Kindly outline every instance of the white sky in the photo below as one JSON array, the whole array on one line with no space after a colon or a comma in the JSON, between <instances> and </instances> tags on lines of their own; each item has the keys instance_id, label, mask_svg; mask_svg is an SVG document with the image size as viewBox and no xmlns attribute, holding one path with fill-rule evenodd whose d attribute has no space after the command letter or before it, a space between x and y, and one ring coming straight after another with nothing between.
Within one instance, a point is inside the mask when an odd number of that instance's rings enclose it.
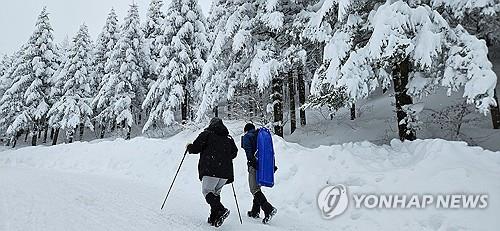
<instances>
[{"instance_id":1,"label":"white sky","mask_svg":"<svg viewBox=\"0 0 500 231\"><path fill-rule=\"evenodd\" d=\"M67 36L71 39L77 31L80 25L84 22L88 27L94 41L104 25L107 15L112 7L115 9L121 23L129 7L133 0L0 0L0 54L10 54L17 50L21 45L27 41L33 31L36 20L43 7L47 5L51 24L54 30L55 42L59 43ZM141 21L144 22L149 4L150 0L134 0L139 6ZM207 16L212 0L198 0L205 14ZM171 0L164 0L165 3L164 8L168 6Z\"/></svg>"}]
</instances>

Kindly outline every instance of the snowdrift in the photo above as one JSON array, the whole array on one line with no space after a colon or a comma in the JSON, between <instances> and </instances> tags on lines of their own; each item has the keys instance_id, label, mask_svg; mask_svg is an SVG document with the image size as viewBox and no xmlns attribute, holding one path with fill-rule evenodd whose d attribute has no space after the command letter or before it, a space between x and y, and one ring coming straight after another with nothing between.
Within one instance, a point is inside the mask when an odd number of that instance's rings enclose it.
<instances>
[{"instance_id":1,"label":"snowdrift","mask_svg":"<svg viewBox=\"0 0 500 231\"><path fill-rule=\"evenodd\" d=\"M270 200L278 208L279 213L271 226L265 226L270 230L473 230L496 230L500 225L498 217L500 213L500 152L491 152L478 147L469 147L466 143L441 140L420 140L402 143L395 139L388 145L378 146L368 142L349 143L341 145L323 146L311 149L274 137L277 157L278 170L274 189L264 189ZM0 152L0 168L31 169L48 169L67 174L84 174L94 177L124 180L156 189L162 194L170 182L180 160L186 143L194 139L199 131L185 131L165 140L157 139L137 138L127 141L121 139L59 145L51 147L31 147ZM469 193L488 193L490 198L487 209L456 210L422 209L397 210L379 209L354 209L352 202L344 214L332 220L323 220L316 204L316 198L320 190L327 184L346 184L350 193L399 193L410 194ZM182 168L172 195L170 207L182 209L185 201L193 200L199 202L196 209L205 212L206 206L200 198L199 187L196 170L197 156L189 156ZM239 151L235 164L236 178L235 184L243 213L252 202L246 184L246 163L243 150ZM225 204L233 211L225 230L241 229L238 223L231 193L227 188L223 191ZM240 123L229 123L230 131L242 131ZM250 230L256 226L246 218L242 230ZM239 147L239 134L233 133ZM148 198L159 202L164 198ZM167 216L159 212L158 216Z\"/></svg>"}]
</instances>

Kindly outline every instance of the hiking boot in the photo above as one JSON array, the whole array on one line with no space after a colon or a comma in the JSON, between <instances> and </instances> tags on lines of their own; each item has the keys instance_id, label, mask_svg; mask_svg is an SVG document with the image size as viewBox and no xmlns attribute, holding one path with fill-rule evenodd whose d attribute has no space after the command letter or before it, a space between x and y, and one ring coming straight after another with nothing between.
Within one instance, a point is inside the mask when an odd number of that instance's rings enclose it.
<instances>
[{"instance_id":1,"label":"hiking boot","mask_svg":"<svg viewBox=\"0 0 500 231\"><path fill-rule=\"evenodd\" d=\"M247 215L251 218L257 219L260 218L260 204L259 204L257 199L254 196L252 208L251 210L247 212Z\"/></svg>"},{"instance_id":2,"label":"hiking boot","mask_svg":"<svg viewBox=\"0 0 500 231\"><path fill-rule=\"evenodd\" d=\"M273 207L272 207L271 211L268 213L266 213L264 219L262 221L263 224L268 224L271 220L276 214L277 213L277 209Z\"/></svg>"},{"instance_id":3,"label":"hiking boot","mask_svg":"<svg viewBox=\"0 0 500 231\"><path fill-rule=\"evenodd\" d=\"M219 227L224 223L225 219L229 216L230 212L230 210L226 208L222 208L224 209L217 211L216 215L215 216L215 220L212 226Z\"/></svg>"},{"instance_id":4,"label":"hiking boot","mask_svg":"<svg viewBox=\"0 0 500 231\"><path fill-rule=\"evenodd\" d=\"M220 216L220 210L221 212L224 208L224 207L220 202L220 196L217 196L213 193L208 193L205 198L207 203L210 205L210 214L207 220L207 222L214 227L216 222Z\"/></svg>"},{"instance_id":5,"label":"hiking boot","mask_svg":"<svg viewBox=\"0 0 500 231\"><path fill-rule=\"evenodd\" d=\"M263 220L261 221L265 224L269 223L274 216L277 212L277 209L270 204L267 200L264 194L260 191L254 195L258 202L264 212L265 216Z\"/></svg>"}]
</instances>

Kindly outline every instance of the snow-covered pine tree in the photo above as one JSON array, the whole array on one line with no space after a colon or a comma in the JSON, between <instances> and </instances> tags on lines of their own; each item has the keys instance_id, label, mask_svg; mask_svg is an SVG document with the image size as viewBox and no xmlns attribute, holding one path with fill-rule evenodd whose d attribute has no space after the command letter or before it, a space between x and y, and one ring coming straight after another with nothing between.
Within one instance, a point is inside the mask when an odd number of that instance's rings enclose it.
<instances>
[{"instance_id":1,"label":"snow-covered pine tree","mask_svg":"<svg viewBox=\"0 0 500 231\"><path fill-rule=\"evenodd\" d=\"M307 28L311 27L309 24L317 17L317 8L322 7L325 1L315 0L317 1L307 1L304 0L295 2L301 7L301 11L294 16L294 20L291 26L295 35L293 41L300 42L302 49L306 52L305 63L296 67L293 71L298 73L295 80L297 83L299 106L300 106L299 111L300 122L301 126L306 125L306 86L311 84L309 82L315 72L319 67L323 57L323 49L325 45L324 39L312 37L313 38L307 36ZM328 14L332 12L324 12ZM324 18L330 18L329 16Z\"/></svg>"},{"instance_id":2,"label":"snow-covered pine tree","mask_svg":"<svg viewBox=\"0 0 500 231\"><path fill-rule=\"evenodd\" d=\"M61 91L55 86L60 82L59 76L64 67L64 65L68 59L69 50L70 50L71 43L67 35L62 42L56 46L56 57L59 67L49 79L50 90L48 100L49 105L52 105L59 100L61 96ZM56 145L60 128L54 126L50 126L50 138L52 141L52 145ZM47 135L49 128L49 123L46 123L46 127L44 132L44 136L43 143L46 143L47 139Z\"/></svg>"},{"instance_id":3,"label":"snow-covered pine tree","mask_svg":"<svg viewBox=\"0 0 500 231\"><path fill-rule=\"evenodd\" d=\"M237 105L241 103L238 98L244 96L243 101L248 104L249 99L248 93L238 94L246 89L256 89L260 91L252 94L254 98L264 92L272 91L271 98L267 102L271 101L267 108L267 112L273 112L273 118L276 134L283 136L283 111L284 97L283 93L284 75L295 68L290 68L291 64L301 63L305 56L305 51L297 40L299 34L297 29L300 24L295 20L297 16L308 4L304 1L290 1L286 0L272 1L261 0L257 1L221 1L214 2L209 23L213 36L214 42L207 63L204 67L201 77L196 85L197 89L203 89L202 102L197 113L197 121L202 120L208 111L225 100L235 101ZM253 112L246 111L247 115Z\"/></svg>"},{"instance_id":4,"label":"snow-covered pine tree","mask_svg":"<svg viewBox=\"0 0 500 231\"><path fill-rule=\"evenodd\" d=\"M48 112L49 122L49 126L66 130L67 138L69 144L73 142L75 131L78 125L80 128L80 139L82 138L84 126L93 129L91 119L93 114L90 106L91 98L91 86L92 48L92 44L88 33L88 29L86 25L82 25L73 40L68 56L67 60L59 74L58 81L54 87L61 97L57 100Z\"/></svg>"},{"instance_id":5,"label":"snow-covered pine tree","mask_svg":"<svg viewBox=\"0 0 500 231\"><path fill-rule=\"evenodd\" d=\"M159 63L160 58L161 58L160 54L162 46L163 32L162 27L165 17L165 13L161 10L164 4L163 0L151 0L148 11L146 21L143 27L144 35L149 54L151 58L151 64L148 78L151 82L157 80L157 75Z\"/></svg>"},{"instance_id":6,"label":"snow-covered pine tree","mask_svg":"<svg viewBox=\"0 0 500 231\"><path fill-rule=\"evenodd\" d=\"M330 0L323 2L316 7L315 12L311 13L310 17L302 35L306 41L316 41L320 43L323 50L321 53L324 61L333 61L332 65L322 65L317 68L314 75L323 75L328 71L333 71L327 68L337 68L345 63L347 57L339 57L339 59L331 59L330 55L335 52L342 52L346 54L354 51L363 46L367 43L371 33L365 25L366 20L375 6L384 3L386 0L361 0L353 1L349 0L339 1ZM354 102L349 101L342 89L338 89L332 90L330 85L325 83L328 79L315 77L313 80L311 90L314 94L310 97L308 107L327 106L334 111L347 106L351 107L351 120L356 119L356 108ZM342 41L344 34L349 34L353 39L350 46L343 46L336 47L337 44L344 45L341 43L337 43L338 40Z\"/></svg>"},{"instance_id":7,"label":"snow-covered pine tree","mask_svg":"<svg viewBox=\"0 0 500 231\"><path fill-rule=\"evenodd\" d=\"M463 87L465 91L464 95L470 103L474 103L481 112L487 112L490 106L495 104L493 93L497 79L487 58L487 48L484 42L469 34L461 26L451 27L438 12L432 10L428 5L421 3L415 3L411 6L403 1L388 0L385 4L375 8L367 19L348 16L348 22L361 23L370 30L368 42L354 51L351 48L356 37L348 31L337 30L333 36L338 38L330 42L325 49L324 74L316 75L314 82L319 83L313 86L312 92L317 94L324 83L332 90L344 89L351 102L364 98L379 87L387 87L392 82L395 93L399 133L401 140L412 140L416 138L415 131L413 126L416 116L423 107L413 104L413 99L426 94L433 89L442 86L449 89L449 94Z\"/></svg>"},{"instance_id":8,"label":"snow-covered pine tree","mask_svg":"<svg viewBox=\"0 0 500 231\"><path fill-rule=\"evenodd\" d=\"M206 23L201 9L197 0L173 0L169 5L163 27L163 44L161 49L160 70L158 78L152 85L142 107L146 109L150 110L149 118L144 127L143 131L147 130L152 124L162 123L168 126L175 123L174 112L180 105L181 113L181 118L184 122L190 119L191 109L190 105L194 100L196 96L194 89L194 84L200 75L206 59L209 48L209 44L205 27Z\"/></svg>"},{"instance_id":9,"label":"snow-covered pine tree","mask_svg":"<svg viewBox=\"0 0 500 231\"><path fill-rule=\"evenodd\" d=\"M23 130L30 130L32 139L32 145L36 145L39 132L46 122L46 115L49 107L48 100L49 85L48 81L58 67L55 53L56 49L53 43L52 27L49 22L49 15L45 7L37 19L35 30L29 40L23 53L22 60L13 75L13 84L5 93L0 103L3 104L6 100L22 102L19 106L15 117L7 130L8 134L13 136Z\"/></svg>"},{"instance_id":10,"label":"snow-covered pine tree","mask_svg":"<svg viewBox=\"0 0 500 231\"><path fill-rule=\"evenodd\" d=\"M432 0L432 6L441 13L450 24L454 26L460 25L464 27L469 33L474 35L480 39L484 39L489 49L490 53L492 53L494 49L500 47L500 1L492 0L478 1L458 0L454 1ZM497 102L497 106L491 108L491 115L494 129L500 129L500 108ZM497 91L499 90L495 90L495 99L498 103Z\"/></svg>"},{"instance_id":11,"label":"snow-covered pine tree","mask_svg":"<svg viewBox=\"0 0 500 231\"><path fill-rule=\"evenodd\" d=\"M211 49L204 66L200 77L195 84L196 91L202 92L201 102L196 113L196 122L206 119L206 113L212 109L215 109L217 115L217 106L225 100L232 99L240 77L244 75L243 70L237 67L244 67L243 63L251 57L252 53L243 51L251 48L250 41L245 41L246 38L250 38L250 20L254 17L253 12L255 11L251 1L243 0L236 1L220 0L215 0L212 5L207 24L209 30ZM238 30L240 32L237 37Z\"/></svg>"},{"instance_id":12,"label":"snow-covered pine tree","mask_svg":"<svg viewBox=\"0 0 500 231\"><path fill-rule=\"evenodd\" d=\"M236 8L230 6L238 5L240 3L233 4L229 4L235 1L221 0L213 0L211 6L210 10L208 13L207 22L206 27L209 39L211 45L213 45L217 35L221 30L224 30L225 23L227 19Z\"/></svg>"},{"instance_id":13,"label":"snow-covered pine tree","mask_svg":"<svg viewBox=\"0 0 500 231\"><path fill-rule=\"evenodd\" d=\"M306 125L306 112L304 108L306 96L306 73L314 72L316 68L314 58L320 56L315 54L318 45L309 40L303 39L302 34L306 25L305 20L309 10L312 6L316 5L317 1L285 1L280 4L282 4L282 11L284 14L284 20L283 33L279 33L277 40L280 48L285 49L281 55L281 65L283 70L286 74L286 84L288 87L287 91L288 95L287 99L289 104L289 112L290 130L292 134L297 126L296 98L298 98L300 125Z\"/></svg>"},{"instance_id":14,"label":"snow-covered pine tree","mask_svg":"<svg viewBox=\"0 0 500 231\"><path fill-rule=\"evenodd\" d=\"M426 0L432 8L440 12L443 16L450 24L455 25L460 24L471 33L475 34L478 37L487 40L498 40L500 33L496 29L498 26L498 14L500 11L500 2L497 0L483 0L479 1L461 0L455 0L451 1L447 0Z\"/></svg>"},{"instance_id":15,"label":"snow-covered pine tree","mask_svg":"<svg viewBox=\"0 0 500 231\"><path fill-rule=\"evenodd\" d=\"M106 64L106 68L110 72L103 77L105 80L97 95L94 99L92 104L97 110L101 111L97 117L98 121L105 121L114 122L118 125L127 130L126 138L129 139L131 130L134 123L134 115L140 122L141 116L141 105L143 101L146 90L145 74L149 64L149 58L146 54L145 47L144 36L140 26L140 19L137 5L132 4L121 28L120 37L112 52L111 56Z\"/></svg>"},{"instance_id":16,"label":"snow-covered pine tree","mask_svg":"<svg viewBox=\"0 0 500 231\"><path fill-rule=\"evenodd\" d=\"M11 63L12 65L12 60L10 56L6 55L4 55L0 60L0 77L4 75L10 67Z\"/></svg>"},{"instance_id":17,"label":"snow-covered pine tree","mask_svg":"<svg viewBox=\"0 0 500 231\"><path fill-rule=\"evenodd\" d=\"M12 67L16 58L15 58L17 54L18 53L11 55L4 55L0 62L0 95L3 95L4 91L9 88L12 82L11 76L12 70L13 72Z\"/></svg>"},{"instance_id":18,"label":"snow-covered pine tree","mask_svg":"<svg viewBox=\"0 0 500 231\"><path fill-rule=\"evenodd\" d=\"M109 13L102 31L99 35L95 47L93 60L94 64L94 72L93 74L95 82L95 86L94 86L96 90L94 96L97 95L104 86L107 81L105 78L110 76L111 66L107 65L112 63L111 59L113 50L119 39L120 33L120 29L118 23L118 19L114 9L111 9L110 13ZM97 122L100 128L100 137L104 138L106 126L109 122L110 114L105 116L101 116ZM94 114L99 115L102 111L94 107Z\"/></svg>"},{"instance_id":19,"label":"snow-covered pine tree","mask_svg":"<svg viewBox=\"0 0 500 231\"><path fill-rule=\"evenodd\" d=\"M15 95L5 94L6 92L12 85L14 74L23 61L23 57L26 46L24 44L20 50L16 51L11 58L12 61L8 68L4 72L4 73L0 78L0 83L2 99L0 101L0 132L3 134L7 134L7 130L14 120L16 115L20 110L22 105L22 101L17 100L11 100L16 97L13 96ZM13 147L16 143L16 139L11 139ZM11 138L15 138L12 135ZM18 135L21 136L20 132Z\"/></svg>"}]
</instances>

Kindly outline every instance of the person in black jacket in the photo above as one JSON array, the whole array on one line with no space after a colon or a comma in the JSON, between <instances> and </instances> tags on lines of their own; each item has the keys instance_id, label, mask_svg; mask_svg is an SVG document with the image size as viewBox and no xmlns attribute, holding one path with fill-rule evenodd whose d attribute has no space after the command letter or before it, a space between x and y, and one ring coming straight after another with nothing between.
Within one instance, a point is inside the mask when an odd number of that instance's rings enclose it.
<instances>
[{"instance_id":1,"label":"person in black jacket","mask_svg":"<svg viewBox=\"0 0 500 231\"><path fill-rule=\"evenodd\" d=\"M213 118L210 122L210 124L196 139L192 144L188 144L187 149L191 154L200 154L198 166L199 178L202 183L202 192L207 202L210 206L210 215L207 221L214 226L219 227L229 215L230 211L222 205L220 194L222 189L225 184L231 184L234 180L233 160L237 155L238 149L233 139L229 134L228 130L221 119L217 118Z\"/></svg>"},{"instance_id":2,"label":"person in black jacket","mask_svg":"<svg viewBox=\"0 0 500 231\"><path fill-rule=\"evenodd\" d=\"M277 212L277 209L271 205L261 190L261 188L257 181L256 177L258 168L257 149L257 141L258 131L252 123L245 124L244 130L245 134L242 138L241 144L246 153L248 169L248 178L250 191L253 196L253 202L252 209L247 213L249 217L256 219L260 217L260 213L261 207L264 212L264 217L262 221L265 224L270 222L270 221ZM274 169L276 172L277 168L275 165Z\"/></svg>"}]
</instances>

